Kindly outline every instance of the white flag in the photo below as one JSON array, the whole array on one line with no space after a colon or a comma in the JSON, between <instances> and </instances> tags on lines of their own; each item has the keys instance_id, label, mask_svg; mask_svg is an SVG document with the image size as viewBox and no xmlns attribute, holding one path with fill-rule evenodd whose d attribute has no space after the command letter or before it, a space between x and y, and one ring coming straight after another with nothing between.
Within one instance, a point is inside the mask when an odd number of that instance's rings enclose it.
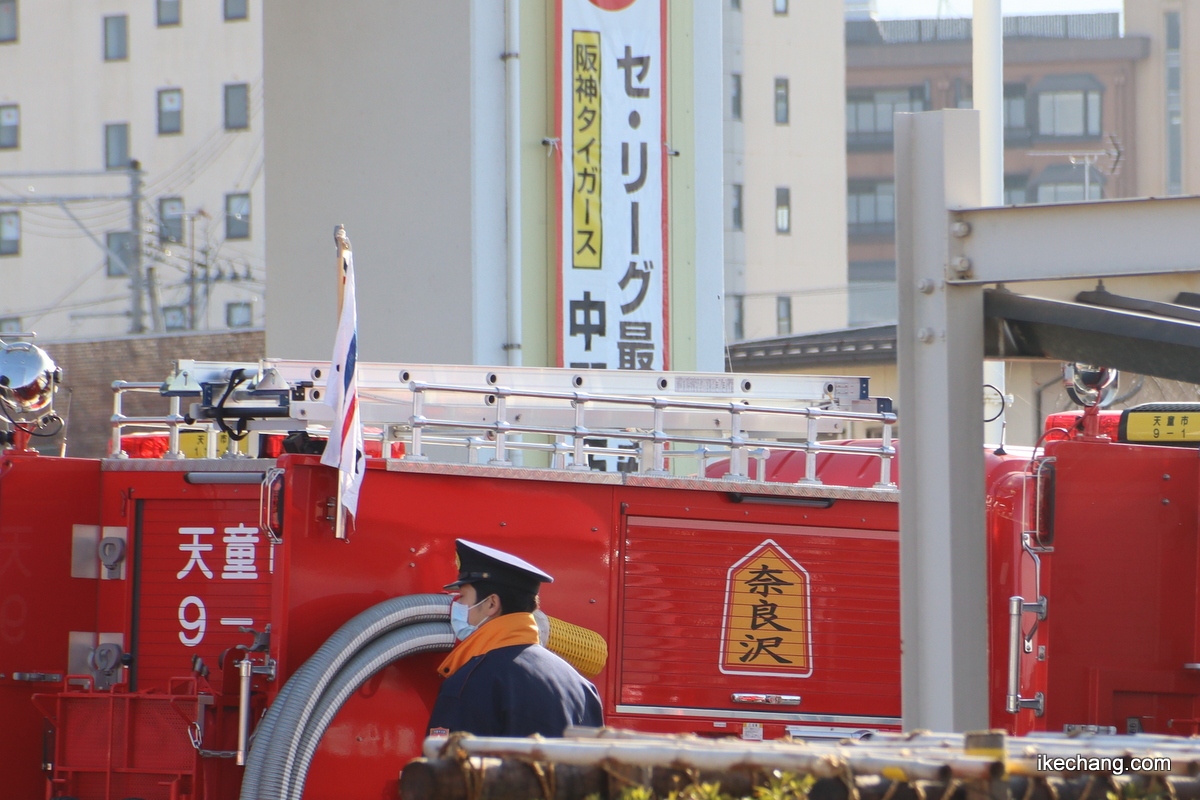
<instances>
[{"instance_id":1,"label":"white flag","mask_svg":"<svg viewBox=\"0 0 1200 800\"><path fill-rule=\"evenodd\" d=\"M341 267L344 292L331 369L326 386L326 403L334 409L334 419L331 426L329 439L320 463L338 468L341 504L352 516L356 515L359 492L365 470L365 456L358 402L357 371L357 328L354 272L351 251L345 249Z\"/></svg>"}]
</instances>

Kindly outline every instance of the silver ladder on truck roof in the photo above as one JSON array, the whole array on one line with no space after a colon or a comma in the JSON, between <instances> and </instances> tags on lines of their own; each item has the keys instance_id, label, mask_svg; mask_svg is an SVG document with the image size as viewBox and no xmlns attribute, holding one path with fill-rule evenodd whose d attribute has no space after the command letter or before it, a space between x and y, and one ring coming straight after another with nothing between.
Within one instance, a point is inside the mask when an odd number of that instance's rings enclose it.
<instances>
[{"instance_id":1,"label":"silver ladder on truck roof","mask_svg":"<svg viewBox=\"0 0 1200 800\"><path fill-rule=\"evenodd\" d=\"M551 469L592 473L594 458L619 455L645 476L706 478L710 461L729 458L729 480L748 480L750 458L757 460L756 480L761 482L771 452L804 451L807 457L802 484L817 486L815 456L824 450L878 457L878 490L892 492L892 427L896 420L887 398L870 398L867 378L781 374L736 374L360 363L358 369L360 415L368 437L380 440L386 454L392 442L405 442L404 462L415 464L436 460L506 466L514 464L513 452L540 453ZM112 456L121 457L121 435L130 426L165 428L171 436L168 457L177 452L180 427L259 433L303 431L323 436L335 412L323 399L330 362L267 359L257 364L179 360L163 384L115 383ZM164 417L126 417L120 410L124 392L153 390L170 399L171 411ZM880 426L882 438L878 445L837 444L827 441L857 421Z\"/></svg>"}]
</instances>

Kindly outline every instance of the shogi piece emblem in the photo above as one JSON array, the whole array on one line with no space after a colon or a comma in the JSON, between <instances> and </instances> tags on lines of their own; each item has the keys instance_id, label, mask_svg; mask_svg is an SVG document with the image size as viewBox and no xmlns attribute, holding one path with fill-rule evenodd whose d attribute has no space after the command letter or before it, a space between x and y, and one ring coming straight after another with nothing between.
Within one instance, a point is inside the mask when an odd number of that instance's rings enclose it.
<instances>
[{"instance_id":1,"label":"shogi piece emblem","mask_svg":"<svg viewBox=\"0 0 1200 800\"><path fill-rule=\"evenodd\" d=\"M768 539L730 567L727 575L720 669L722 673L806 677L812 675L812 660L810 579L807 571L773 540Z\"/></svg>"}]
</instances>

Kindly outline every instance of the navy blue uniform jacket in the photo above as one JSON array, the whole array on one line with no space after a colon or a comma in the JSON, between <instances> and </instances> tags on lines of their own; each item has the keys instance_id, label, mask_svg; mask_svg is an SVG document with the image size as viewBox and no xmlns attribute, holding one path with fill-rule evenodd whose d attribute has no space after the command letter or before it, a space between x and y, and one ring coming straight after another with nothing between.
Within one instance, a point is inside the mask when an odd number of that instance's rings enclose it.
<instances>
[{"instance_id":1,"label":"navy blue uniform jacket","mask_svg":"<svg viewBox=\"0 0 1200 800\"><path fill-rule=\"evenodd\" d=\"M564 660L539 644L501 647L471 659L445 680L435 703L429 724L430 729L443 728L451 732L467 732L475 735L523 737L538 734L548 737L561 737L569 725L602 727L602 706L596 688Z\"/></svg>"}]
</instances>

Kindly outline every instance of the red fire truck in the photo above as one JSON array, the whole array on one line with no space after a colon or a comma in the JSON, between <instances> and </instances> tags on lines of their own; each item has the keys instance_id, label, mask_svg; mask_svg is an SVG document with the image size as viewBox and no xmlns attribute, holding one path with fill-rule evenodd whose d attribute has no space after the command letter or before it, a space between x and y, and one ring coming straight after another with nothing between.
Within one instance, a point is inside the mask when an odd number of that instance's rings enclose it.
<instances>
[{"instance_id":1,"label":"red fire truck","mask_svg":"<svg viewBox=\"0 0 1200 800\"><path fill-rule=\"evenodd\" d=\"M281 361L241 364L180 361L162 384L116 384L111 457L97 460L44 456L25 448L29 435L53 426L54 365L31 344L0 348L9 444L0 461L0 747L6 768L0 798L69 797L85 800L395 796L400 767L419 752L439 680L434 668L452 643L443 585L454 572L454 539L464 537L518 553L557 577L543 592L544 638L600 688L608 724L632 729L754 739L844 737L900 727L898 498L892 409L859 378L360 364L361 412L373 449L353 524L339 527L334 470L319 463L320 435L333 414L322 398L329 363ZM987 452L992 724L1016 733L1077 727L1116 732L1194 733L1200 712L1196 449L1200 408L1164 407L1110 414L1093 407L1066 419L1039 449ZM161 416L127 416L121 400L135 390L163 396Z\"/></svg>"}]
</instances>

